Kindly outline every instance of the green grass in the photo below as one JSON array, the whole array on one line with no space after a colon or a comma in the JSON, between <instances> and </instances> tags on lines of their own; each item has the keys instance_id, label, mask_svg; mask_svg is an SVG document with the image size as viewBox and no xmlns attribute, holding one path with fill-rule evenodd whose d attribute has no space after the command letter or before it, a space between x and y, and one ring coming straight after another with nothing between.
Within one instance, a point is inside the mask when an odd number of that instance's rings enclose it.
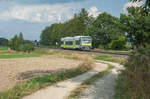
<instances>
[{"instance_id":1,"label":"green grass","mask_svg":"<svg viewBox=\"0 0 150 99\"><path fill-rule=\"evenodd\" d=\"M85 73L80 70L81 69L74 69L70 70L66 70L65 72L61 72L57 74L46 75L42 77L38 77L33 79L32 80L20 83L17 84L17 85L10 89L4 92L0 92L0 99L19 99L23 97L24 96L29 95L34 92L42 88L44 88L55 83L63 80L68 79L72 77L74 77L83 73Z\"/></svg>"},{"instance_id":2,"label":"green grass","mask_svg":"<svg viewBox=\"0 0 150 99\"><path fill-rule=\"evenodd\" d=\"M0 59L5 59L18 58L32 57L38 57L42 55L38 53L36 53L32 52L34 53L30 53L16 52L10 51L9 52L8 47L0 47Z\"/></svg>"},{"instance_id":3,"label":"green grass","mask_svg":"<svg viewBox=\"0 0 150 99\"><path fill-rule=\"evenodd\" d=\"M114 57L106 55L101 55L95 58L98 60L109 61L113 61L111 62L115 61Z\"/></svg>"},{"instance_id":4,"label":"green grass","mask_svg":"<svg viewBox=\"0 0 150 99\"><path fill-rule=\"evenodd\" d=\"M8 51L8 48L6 47L0 47L0 59L4 59L19 58L34 57L38 57L44 55L51 55L59 53L59 51L50 51L47 49L34 49L36 50L31 53L18 52Z\"/></svg>"},{"instance_id":5,"label":"green grass","mask_svg":"<svg viewBox=\"0 0 150 99\"><path fill-rule=\"evenodd\" d=\"M112 68L113 70L113 66L109 64L108 63L108 67L105 71L101 72L100 72L92 77L83 83L87 84L91 84L91 83L96 81L97 79L101 78L105 75L109 73Z\"/></svg>"},{"instance_id":6,"label":"green grass","mask_svg":"<svg viewBox=\"0 0 150 99\"><path fill-rule=\"evenodd\" d=\"M127 88L124 88L122 83L121 79L117 79L116 81L115 92L114 99L131 99L131 97L127 94L126 93L128 92Z\"/></svg>"},{"instance_id":7,"label":"green grass","mask_svg":"<svg viewBox=\"0 0 150 99\"><path fill-rule=\"evenodd\" d=\"M122 64L124 63L126 59L125 58L121 58L107 55L100 55L95 58L97 60L107 61L114 62Z\"/></svg>"},{"instance_id":8,"label":"green grass","mask_svg":"<svg viewBox=\"0 0 150 99\"><path fill-rule=\"evenodd\" d=\"M87 88L88 88L89 85L94 82L103 77L105 76L103 75L107 75L110 71L112 68L113 70L113 66L109 64L108 63L108 67L105 71L101 72L100 72L89 79L87 80L83 83L77 88L71 92L71 93L67 99L78 99L81 95L82 92Z\"/></svg>"},{"instance_id":9,"label":"green grass","mask_svg":"<svg viewBox=\"0 0 150 99\"><path fill-rule=\"evenodd\" d=\"M113 53L123 53L128 54L132 51L130 50L107 50L101 49L97 49L97 51L100 51Z\"/></svg>"},{"instance_id":10,"label":"green grass","mask_svg":"<svg viewBox=\"0 0 150 99\"><path fill-rule=\"evenodd\" d=\"M8 47L0 47L0 51L8 50Z\"/></svg>"},{"instance_id":11,"label":"green grass","mask_svg":"<svg viewBox=\"0 0 150 99\"><path fill-rule=\"evenodd\" d=\"M32 53L26 54L28 53L9 53L7 54L0 54L0 59L8 59L15 58L19 58L32 57L39 57L40 55L41 54Z\"/></svg>"}]
</instances>

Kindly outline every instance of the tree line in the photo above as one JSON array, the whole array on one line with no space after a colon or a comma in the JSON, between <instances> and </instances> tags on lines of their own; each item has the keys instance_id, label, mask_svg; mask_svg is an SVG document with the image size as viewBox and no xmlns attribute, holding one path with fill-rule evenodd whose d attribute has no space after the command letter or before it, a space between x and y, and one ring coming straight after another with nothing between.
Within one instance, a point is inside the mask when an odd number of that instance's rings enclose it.
<instances>
[{"instance_id":1,"label":"tree line","mask_svg":"<svg viewBox=\"0 0 150 99\"><path fill-rule=\"evenodd\" d=\"M75 17L70 20L66 22L62 23L58 23L52 24L52 25L45 28L42 32L40 38L40 43L44 45L53 46L54 46L57 41L60 45L60 40L62 37L75 36L82 35L87 36L91 36L93 40L93 47L95 48L101 46L104 48L108 48L110 46L108 45L113 45L115 44L109 44L114 40L119 40L124 37L125 31L119 28L120 22L119 18L116 17L111 15L106 12L100 14L97 18L93 18L92 16L89 16L88 12L84 9L83 8L79 14L75 14L74 16ZM124 41L122 42L126 42L126 40L125 39L121 39ZM125 45L121 45L121 48L125 47L123 46ZM113 47L116 48L117 50L117 47Z\"/></svg>"},{"instance_id":2,"label":"tree line","mask_svg":"<svg viewBox=\"0 0 150 99\"><path fill-rule=\"evenodd\" d=\"M73 18L63 23L58 23L52 24L52 25L45 28L42 32L40 38L40 43L44 45L53 46L58 42L60 45L60 40L62 37L73 36L81 35L88 36L86 35L91 36L93 40L93 44L92 44L94 48L98 48L99 47L107 49L109 48L114 49L123 49L126 47L127 43L133 48L137 48L146 46L150 41L150 32L149 34L150 28L150 18L149 13L145 12L146 11L148 11L148 9L139 7L130 7L127 9L128 13L124 14L120 14L120 18L113 16L110 14L106 12L101 13L97 18L93 18L92 16L89 16L88 12L83 8L80 13L76 14L75 14ZM143 13L144 10L145 13Z\"/></svg>"}]
</instances>

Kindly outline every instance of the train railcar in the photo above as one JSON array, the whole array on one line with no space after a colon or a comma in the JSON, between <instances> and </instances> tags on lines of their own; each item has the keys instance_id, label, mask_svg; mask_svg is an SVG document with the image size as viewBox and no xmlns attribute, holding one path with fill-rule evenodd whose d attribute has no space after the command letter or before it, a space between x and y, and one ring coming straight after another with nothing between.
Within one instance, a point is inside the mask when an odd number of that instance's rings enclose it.
<instances>
[{"instance_id":1,"label":"train railcar","mask_svg":"<svg viewBox=\"0 0 150 99\"><path fill-rule=\"evenodd\" d=\"M77 49L86 50L90 50L92 47L92 40L90 36L76 36L74 37L69 37L61 38L61 48L68 49Z\"/></svg>"}]
</instances>

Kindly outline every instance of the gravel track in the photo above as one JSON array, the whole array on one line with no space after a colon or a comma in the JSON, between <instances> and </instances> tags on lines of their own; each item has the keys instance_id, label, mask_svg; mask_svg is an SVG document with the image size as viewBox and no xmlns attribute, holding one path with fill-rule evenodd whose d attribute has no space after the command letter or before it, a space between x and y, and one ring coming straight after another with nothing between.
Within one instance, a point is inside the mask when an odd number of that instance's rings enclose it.
<instances>
[{"instance_id":1,"label":"gravel track","mask_svg":"<svg viewBox=\"0 0 150 99\"><path fill-rule=\"evenodd\" d=\"M117 71L124 68L123 67L123 66L116 63L108 62L104 62L107 63L114 65L114 69L112 69L112 71L108 74L104 76L104 77L100 79L95 82L92 83L81 95L79 99L113 99L114 93L115 79L116 79L119 72ZM103 62L105 61L100 61Z\"/></svg>"},{"instance_id":2,"label":"gravel track","mask_svg":"<svg viewBox=\"0 0 150 99\"><path fill-rule=\"evenodd\" d=\"M102 71L106 70L107 66L106 64L97 63L96 67L92 70L91 70L88 72L74 78L67 80L64 81L51 86L45 89L40 90L35 93L32 94L32 95L24 97L23 99L63 99L67 97L70 93L73 90L86 80L93 76L94 75Z\"/></svg>"}]
</instances>

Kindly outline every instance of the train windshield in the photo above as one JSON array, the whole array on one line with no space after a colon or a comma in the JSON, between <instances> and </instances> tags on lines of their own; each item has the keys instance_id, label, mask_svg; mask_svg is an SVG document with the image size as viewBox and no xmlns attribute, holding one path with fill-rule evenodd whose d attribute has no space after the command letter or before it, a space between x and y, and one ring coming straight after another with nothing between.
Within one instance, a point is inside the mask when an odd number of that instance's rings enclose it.
<instances>
[{"instance_id":1,"label":"train windshield","mask_svg":"<svg viewBox=\"0 0 150 99\"><path fill-rule=\"evenodd\" d=\"M82 43L91 43L91 38L89 37L82 37Z\"/></svg>"}]
</instances>

